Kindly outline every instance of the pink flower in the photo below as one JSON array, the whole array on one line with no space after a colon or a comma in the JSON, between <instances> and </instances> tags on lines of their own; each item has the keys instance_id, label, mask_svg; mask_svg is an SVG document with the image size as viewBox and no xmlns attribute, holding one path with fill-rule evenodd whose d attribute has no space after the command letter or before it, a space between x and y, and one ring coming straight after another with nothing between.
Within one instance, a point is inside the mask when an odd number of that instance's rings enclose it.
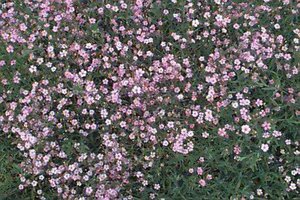
<instances>
[{"instance_id":1,"label":"pink flower","mask_svg":"<svg viewBox=\"0 0 300 200\"><path fill-rule=\"evenodd\" d=\"M199 182L200 186L205 187L206 185L206 181L204 179L200 179Z\"/></svg>"},{"instance_id":2,"label":"pink flower","mask_svg":"<svg viewBox=\"0 0 300 200\"><path fill-rule=\"evenodd\" d=\"M203 169L200 167L197 168L197 173L198 175L202 175L203 173Z\"/></svg>"},{"instance_id":3,"label":"pink flower","mask_svg":"<svg viewBox=\"0 0 300 200\"><path fill-rule=\"evenodd\" d=\"M262 125L263 129L266 131L271 129L271 124L269 122L265 121Z\"/></svg>"},{"instance_id":4,"label":"pink flower","mask_svg":"<svg viewBox=\"0 0 300 200\"><path fill-rule=\"evenodd\" d=\"M241 148L237 145L235 145L234 148L234 152L237 156L238 155L241 153Z\"/></svg>"},{"instance_id":5,"label":"pink flower","mask_svg":"<svg viewBox=\"0 0 300 200\"><path fill-rule=\"evenodd\" d=\"M218 133L219 136L223 137L228 138L228 134L226 132L225 128L219 128Z\"/></svg>"},{"instance_id":6,"label":"pink flower","mask_svg":"<svg viewBox=\"0 0 300 200\"><path fill-rule=\"evenodd\" d=\"M9 45L6 49L8 53L13 53L14 51L14 49L12 45Z\"/></svg>"}]
</instances>

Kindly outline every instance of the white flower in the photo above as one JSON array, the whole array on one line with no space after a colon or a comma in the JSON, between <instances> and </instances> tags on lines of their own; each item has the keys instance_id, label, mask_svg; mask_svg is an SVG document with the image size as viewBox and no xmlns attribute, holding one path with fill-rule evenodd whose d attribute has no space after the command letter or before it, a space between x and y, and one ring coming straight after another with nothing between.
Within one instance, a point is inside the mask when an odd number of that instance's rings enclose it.
<instances>
[{"instance_id":1,"label":"white flower","mask_svg":"<svg viewBox=\"0 0 300 200\"><path fill-rule=\"evenodd\" d=\"M279 24L275 24L274 27L276 29L280 29L280 25Z\"/></svg>"},{"instance_id":2,"label":"white flower","mask_svg":"<svg viewBox=\"0 0 300 200\"><path fill-rule=\"evenodd\" d=\"M168 144L168 141L164 140L163 142L163 146L168 146L169 142Z\"/></svg>"},{"instance_id":3,"label":"white flower","mask_svg":"<svg viewBox=\"0 0 300 200\"><path fill-rule=\"evenodd\" d=\"M36 66L31 65L29 69L30 72L33 73L37 71L37 70Z\"/></svg>"},{"instance_id":4,"label":"white flower","mask_svg":"<svg viewBox=\"0 0 300 200\"><path fill-rule=\"evenodd\" d=\"M251 129L249 126L250 125L244 125L240 128L242 128L242 132L246 134L250 133Z\"/></svg>"},{"instance_id":5,"label":"white flower","mask_svg":"<svg viewBox=\"0 0 300 200\"><path fill-rule=\"evenodd\" d=\"M176 96L178 97L177 98L180 100L181 100L185 97L181 94L180 94Z\"/></svg>"},{"instance_id":6,"label":"white flower","mask_svg":"<svg viewBox=\"0 0 300 200\"><path fill-rule=\"evenodd\" d=\"M195 19L197 20L193 20L192 23L193 28L194 27L198 27L200 23L199 24L199 20Z\"/></svg>"},{"instance_id":7,"label":"white flower","mask_svg":"<svg viewBox=\"0 0 300 200\"><path fill-rule=\"evenodd\" d=\"M286 176L284 180L287 182L290 182L291 181L291 177L290 176Z\"/></svg>"},{"instance_id":8,"label":"white flower","mask_svg":"<svg viewBox=\"0 0 300 200\"><path fill-rule=\"evenodd\" d=\"M261 147L262 151L267 152L269 149L269 145L267 144L262 144Z\"/></svg>"},{"instance_id":9,"label":"white flower","mask_svg":"<svg viewBox=\"0 0 300 200\"><path fill-rule=\"evenodd\" d=\"M111 121L112 120L106 119L105 123L107 124L105 125L111 125Z\"/></svg>"},{"instance_id":10,"label":"white flower","mask_svg":"<svg viewBox=\"0 0 300 200\"><path fill-rule=\"evenodd\" d=\"M232 101L232 106L233 108L237 108L238 106L238 102L234 101L233 103Z\"/></svg>"},{"instance_id":11,"label":"white flower","mask_svg":"<svg viewBox=\"0 0 300 200\"><path fill-rule=\"evenodd\" d=\"M158 184L154 184L154 188L155 190L159 190L160 189L160 185Z\"/></svg>"},{"instance_id":12,"label":"white flower","mask_svg":"<svg viewBox=\"0 0 300 200\"><path fill-rule=\"evenodd\" d=\"M263 193L262 189L257 189L257 195L260 196L263 194Z\"/></svg>"},{"instance_id":13,"label":"white flower","mask_svg":"<svg viewBox=\"0 0 300 200\"><path fill-rule=\"evenodd\" d=\"M292 170L291 173L293 176L296 176L298 172L296 171L298 170Z\"/></svg>"},{"instance_id":14,"label":"white flower","mask_svg":"<svg viewBox=\"0 0 300 200\"><path fill-rule=\"evenodd\" d=\"M208 138L209 137L209 133L205 132L203 133L202 134L203 139L204 138Z\"/></svg>"},{"instance_id":15,"label":"white flower","mask_svg":"<svg viewBox=\"0 0 300 200\"><path fill-rule=\"evenodd\" d=\"M86 71L82 69L79 73L79 74L81 77L85 77L87 73Z\"/></svg>"},{"instance_id":16,"label":"white flower","mask_svg":"<svg viewBox=\"0 0 300 200\"><path fill-rule=\"evenodd\" d=\"M295 183L291 183L289 187L291 190L295 190L297 188Z\"/></svg>"},{"instance_id":17,"label":"white flower","mask_svg":"<svg viewBox=\"0 0 300 200\"><path fill-rule=\"evenodd\" d=\"M134 86L132 90L133 93L136 94L140 94L142 92L140 87L136 86Z\"/></svg>"}]
</instances>

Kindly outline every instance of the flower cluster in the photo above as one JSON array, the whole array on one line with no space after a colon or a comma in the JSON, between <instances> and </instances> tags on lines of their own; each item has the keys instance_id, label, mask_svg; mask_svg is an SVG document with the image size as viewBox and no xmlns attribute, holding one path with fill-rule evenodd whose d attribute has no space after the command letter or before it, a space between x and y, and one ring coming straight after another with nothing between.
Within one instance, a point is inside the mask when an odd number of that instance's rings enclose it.
<instances>
[{"instance_id":1,"label":"flower cluster","mask_svg":"<svg viewBox=\"0 0 300 200\"><path fill-rule=\"evenodd\" d=\"M45 0L41 1L26 0L2 3L0 13L0 104L0 126L4 137L13 137L15 146L22 159L17 161L21 169L19 190L32 190L37 198L48 199L49 193L63 199L141 199L169 198L174 194L169 187L184 188L185 183L197 194L209 195L212 191L223 191L225 182L237 181L229 197L250 198L262 197L273 199L288 195L298 195L300 186L298 158L299 154L299 137L293 128L299 123L296 119L300 114L297 104L299 100L299 72L300 26L299 12L300 4L289 0L278 1L260 0L253 3L226 0L198 1L165 0L161 1L144 0L128 1ZM275 180L277 194L270 188ZM172 176L171 184L165 180Z\"/></svg>"}]
</instances>

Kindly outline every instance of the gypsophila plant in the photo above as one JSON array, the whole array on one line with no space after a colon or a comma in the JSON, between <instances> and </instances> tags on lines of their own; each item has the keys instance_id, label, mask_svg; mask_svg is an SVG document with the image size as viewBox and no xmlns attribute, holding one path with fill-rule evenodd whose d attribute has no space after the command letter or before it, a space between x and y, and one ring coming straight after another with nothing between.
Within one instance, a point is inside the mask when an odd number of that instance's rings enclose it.
<instances>
[{"instance_id":1,"label":"gypsophila plant","mask_svg":"<svg viewBox=\"0 0 300 200\"><path fill-rule=\"evenodd\" d=\"M1 135L0 150L0 199L16 199L122 200L139 199L191 200L214 199L296 199L299 195L300 180L299 115L300 82L299 77L300 49L300 3L295 0L133 0L1 0L0 5L0 131Z\"/></svg>"}]
</instances>

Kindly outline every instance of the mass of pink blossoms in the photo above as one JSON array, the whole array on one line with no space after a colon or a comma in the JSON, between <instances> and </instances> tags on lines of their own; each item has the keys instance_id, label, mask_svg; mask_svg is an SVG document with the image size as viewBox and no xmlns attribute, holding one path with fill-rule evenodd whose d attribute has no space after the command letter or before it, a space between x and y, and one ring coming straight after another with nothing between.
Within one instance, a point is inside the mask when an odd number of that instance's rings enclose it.
<instances>
[{"instance_id":1,"label":"mass of pink blossoms","mask_svg":"<svg viewBox=\"0 0 300 200\"><path fill-rule=\"evenodd\" d=\"M194 161L186 164L186 176L191 176L199 189L208 187L215 178L222 176L221 169L208 160L215 159L208 153L218 149L231 162L244 162L253 152L257 152L257 162L262 159L265 165L274 167L274 172L281 177L287 193L299 193L300 181L300 167L296 164L285 161L286 151L296 157L300 154L298 137L291 136L279 125L281 121L273 116L283 116L287 111L297 118L300 114L297 104L300 94L297 86L290 83L299 77L300 40L299 3L291 0L259 0L255 3L224 0L205 1L183 0L139 0L133 1L121 0L101 1L59 0L17 0L0 3L0 100L1 105L0 126L4 138L9 137L14 138L13 144L20 153L21 159L18 164L21 168L19 190L32 189L37 199L46 199L49 192L62 199L97 199L101 200L134 199L141 194L147 194L147 198L154 199L160 196L160 191L165 189L163 184L152 177L169 166L163 162L180 156L184 161L192 157ZM268 194L257 184L252 193L242 198L252 199L257 197L268 198Z\"/></svg>"}]
</instances>

